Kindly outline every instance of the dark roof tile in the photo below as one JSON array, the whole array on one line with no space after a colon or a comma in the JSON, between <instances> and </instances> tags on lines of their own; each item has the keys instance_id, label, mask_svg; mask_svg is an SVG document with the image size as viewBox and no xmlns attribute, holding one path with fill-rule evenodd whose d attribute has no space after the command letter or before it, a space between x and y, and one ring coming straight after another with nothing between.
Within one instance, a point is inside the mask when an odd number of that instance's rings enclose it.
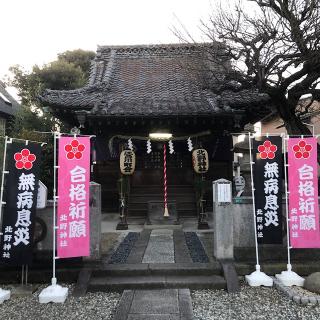
<instances>
[{"instance_id":1,"label":"dark roof tile","mask_svg":"<svg viewBox=\"0 0 320 320\"><path fill-rule=\"evenodd\" d=\"M204 47L211 46L216 50L223 52L222 44L173 44L171 45L130 46L99 46L92 67L88 85L80 89L67 91L46 90L40 99L45 103L54 106L69 108L86 108L91 109L91 113L97 115L101 114L108 115L145 115L143 116L210 114L225 112L232 112L240 107L244 107L250 104L258 104L269 99L266 95L261 96L256 90L245 90L237 93L231 92L224 92L220 97L207 90L203 90L202 85L197 73L200 69L204 69ZM219 66L215 66L217 74L222 72Z\"/></svg>"}]
</instances>

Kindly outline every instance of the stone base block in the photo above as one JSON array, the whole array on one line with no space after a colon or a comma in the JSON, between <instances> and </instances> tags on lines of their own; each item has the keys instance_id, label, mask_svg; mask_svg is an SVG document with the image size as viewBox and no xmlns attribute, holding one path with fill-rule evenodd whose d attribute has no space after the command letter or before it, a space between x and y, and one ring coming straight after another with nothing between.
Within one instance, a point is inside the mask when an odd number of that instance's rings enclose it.
<instances>
[{"instance_id":1,"label":"stone base block","mask_svg":"<svg viewBox=\"0 0 320 320\"><path fill-rule=\"evenodd\" d=\"M128 225L127 223L119 222L116 227L116 230L128 230Z\"/></svg>"}]
</instances>

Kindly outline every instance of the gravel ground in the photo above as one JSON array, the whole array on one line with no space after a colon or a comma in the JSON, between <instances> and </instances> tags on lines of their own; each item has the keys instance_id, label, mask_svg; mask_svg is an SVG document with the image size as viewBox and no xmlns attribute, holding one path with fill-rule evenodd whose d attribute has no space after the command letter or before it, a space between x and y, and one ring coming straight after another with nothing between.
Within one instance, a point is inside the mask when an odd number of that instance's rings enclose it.
<instances>
[{"instance_id":1,"label":"gravel ground","mask_svg":"<svg viewBox=\"0 0 320 320\"><path fill-rule=\"evenodd\" d=\"M128 257L135 243L139 237L139 233L133 232L129 232L129 234L125 237L116 250L111 256L109 260L110 265L111 264L122 264L126 263Z\"/></svg>"},{"instance_id":2,"label":"gravel ground","mask_svg":"<svg viewBox=\"0 0 320 320\"><path fill-rule=\"evenodd\" d=\"M209 263L209 259L198 236L195 232L185 232L185 237L187 246L189 250L189 252L193 262L205 263Z\"/></svg>"},{"instance_id":3,"label":"gravel ground","mask_svg":"<svg viewBox=\"0 0 320 320\"><path fill-rule=\"evenodd\" d=\"M69 287L69 296L64 304L40 304L38 301L38 296L41 291L43 286L34 293L32 297L18 298L11 299L0 305L0 319L11 320L58 320L74 320L72 319L83 320L87 319L94 320L102 319L107 320L112 320L113 313L121 296L119 293L108 292L102 293L87 293L85 297L77 298L71 297L71 291L74 287L66 285Z\"/></svg>"},{"instance_id":4,"label":"gravel ground","mask_svg":"<svg viewBox=\"0 0 320 320\"><path fill-rule=\"evenodd\" d=\"M225 320L248 319L252 320L257 319L267 319L278 320L282 319L291 320L316 320L320 319L320 306L315 307L310 305L304 306L299 305L291 301L286 297L275 289L263 287L255 288L242 284L240 293L234 294L228 294L223 290L199 290L191 292L194 316L194 320Z\"/></svg>"}]
</instances>

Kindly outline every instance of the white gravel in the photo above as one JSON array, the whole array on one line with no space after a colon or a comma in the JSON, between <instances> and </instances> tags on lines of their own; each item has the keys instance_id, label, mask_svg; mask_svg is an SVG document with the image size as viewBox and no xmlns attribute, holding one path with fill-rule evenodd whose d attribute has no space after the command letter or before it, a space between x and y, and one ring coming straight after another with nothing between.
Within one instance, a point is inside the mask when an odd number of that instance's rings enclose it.
<instances>
[{"instance_id":1,"label":"white gravel","mask_svg":"<svg viewBox=\"0 0 320 320\"><path fill-rule=\"evenodd\" d=\"M223 290L199 290L191 292L194 316L194 320L225 320L248 319L252 320L257 319L269 319L276 320L280 319L291 320L316 320L320 319L320 307L311 305L303 306L297 304L289 300L290 299L273 288L260 287L256 288L250 287L246 284L242 284L240 293L234 294L229 294Z\"/></svg>"},{"instance_id":2,"label":"white gravel","mask_svg":"<svg viewBox=\"0 0 320 320\"><path fill-rule=\"evenodd\" d=\"M34 293L32 297L16 298L6 301L2 304L0 304L0 319L7 320L61 320L71 320L75 319L80 320L99 320L97 319L111 320L121 295L118 293L111 292L87 293L85 297L75 298L70 295L74 286L69 286L69 296L64 304L40 304L38 301L38 296L41 291L42 287Z\"/></svg>"}]
</instances>

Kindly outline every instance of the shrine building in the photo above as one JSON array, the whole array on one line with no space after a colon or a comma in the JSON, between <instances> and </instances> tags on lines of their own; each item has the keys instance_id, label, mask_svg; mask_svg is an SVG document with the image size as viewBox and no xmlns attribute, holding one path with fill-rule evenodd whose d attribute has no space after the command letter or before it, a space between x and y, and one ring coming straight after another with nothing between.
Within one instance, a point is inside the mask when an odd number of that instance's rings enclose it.
<instances>
[{"instance_id":1,"label":"shrine building","mask_svg":"<svg viewBox=\"0 0 320 320\"><path fill-rule=\"evenodd\" d=\"M253 89L241 90L224 90L218 95L214 89L216 77L223 77L228 60L224 66L214 63L208 56L208 51L224 56L224 48L220 43L212 44L188 44L113 46L99 46L91 70L87 85L79 89L66 91L46 90L41 97L42 104L50 107L54 114L72 127L79 127L82 134L95 135L92 153L92 158L95 162L92 180L102 185L102 210L106 213L119 212L123 206L127 217L147 217L152 204L163 204L164 191L163 148L164 140L161 140L161 134L167 136L166 169L168 202L179 217L194 216L199 215L200 205L205 205L205 211L212 210L212 181L221 178L233 180L232 133L241 132L247 123L253 123L259 119L258 115L268 113L269 97ZM121 150L132 148L136 156L134 173L128 177L121 174L119 162ZM191 148L196 149L205 149L208 153L209 170L203 174L196 173L193 168ZM172 141L171 149L168 146L168 140ZM230 87L238 85L230 81Z\"/></svg>"}]
</instances>

